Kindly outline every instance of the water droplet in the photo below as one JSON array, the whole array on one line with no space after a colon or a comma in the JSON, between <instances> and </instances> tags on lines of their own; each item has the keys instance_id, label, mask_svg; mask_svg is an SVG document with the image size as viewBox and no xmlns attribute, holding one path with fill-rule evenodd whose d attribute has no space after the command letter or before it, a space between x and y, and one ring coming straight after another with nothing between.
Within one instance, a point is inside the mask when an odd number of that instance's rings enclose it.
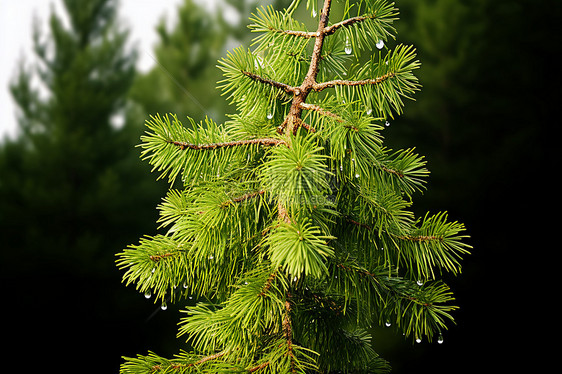
<instances>
[{"instance_id":1,"label":"water droplet","mask_svg":"<svg viewBox=\"0 0 562 374\"><path fill-rule=\"evenodd\" d=\"M191 296L189 296L190 301L192 299L194 298Z\"/></svg>"},{"instance_id":2,"label":"water droplet","mask_svg":"<svg viewBox=\"0 0 562 374\"><path fill-rule=\"evenodd\" d=\"M213 255L209 255L208 259L210 260L214 259L214 256Z\"/></svg>"},{"instance_id":3,"label":"water droplet","mask_svg":"<svg viewBox=\"0 0 562 374\"><path fill-rule=\"evenodd\" d=\"M416 343L421 343L422 339L420 338L416 338Z\"/></svg>"},{"instance_id":4,"label":"water droplet","mask_svg":"<svg viewBox=\"0 0 562 374\"><path fill-rule=\"evenodd\" d=\"M163 301L162 306L161 304L161 309L164 310L165 310L167 309L167 305L166 301Z\"/></svg>"},{"instance_id":5,"label":"water droplet","mask_svg":"<svg viewBox=\"0 0 562 374\"><path fill-rule=\"evenodd\" d=\"M153 295L151 295L151 291L149 290L145 292L144 296L147 300L148 299Z\"/></svg>"},{"instance_id":6,"label":"water droplet","mask_svg":"<svg viewBox=\"0 0 562 374\"><path fill-rule=\"evenodd\" d=\"M368 108L366 112L367 115L371 115L372 113L372 108Z\"/></svg>"},{"instance_id":7,"label":"water droplet","mask_svg":"<svg viewBox=\"0 0 562 374\"><path fill-rule=\"evenodd\" d=\"M188 286L186 282L183 283L183 288L186 289L188 288Z\"/></svg>"},{"instance_id":8,"label":"water droplet","mask_svg":"<svg viewBox=\"0 0 562 374\"><path fill-rule=\"evenodd\" d=\"M392 324L388 321L386 321L385 324L386 327L390 327L391 325Z\"/></svg>"},{"instance_id":9,"label":"water droplet","mask_svg":"<svg viewBox=\"0 0 562 374\"><path fill-rule=\"evenodd\" d=\"M379 40L376 44L376 46L378 49L382 49L384 46L384 42L383 40Z\"/></svg>"},{"instance_id":10,"label":"water droplet","mask_svg":"<svg viewBox=\"0 0 562 374\"><path fill-rule=\"evenodd\" d=\"M273 111L271 110L269 111L268 112L266 117L268 118L266 119L272 119L274 115Z\"/></svg>"},{"instance_id":11,"label":"water droplet","mask_svg":"<svg viewBox=\"0 0 562 374\"><path fill-rule=\"evenodd\" d=\"M444 340L442 334L440 333L438 337L437 343L440 344L442 344Z\"/></svg>"},{"instance_id":12,"label":"water droplet","mask_svg":"<svg viewBox=\"0 0 562 374\"><path fill-rule=\"evenodd\" d=\"M349 36L348 38L347 36L345 44L345 50L344 48L345 53L349 55L350 54L352 53L352 49L351 44L349 40Z\"/></svg>"},{"instance_id":13,"label":"water droplet","mask_svg":"<svg viewBox=\"0 0 562 374\"><path fill-rule=\"evenodd\" d=\"M355 174L355 178L359 178L361 176L359 174Z\"/></svg>"},{"instance_id":14,"label":"water droplet","mask_svg":"<svg viewBox=\"0 0 562 374\"><path fill-rule=\"evenodd\" d=\"M423 281L419 280L416 282L418 286L423 286Z\"/></svg>"},{"instance_id":15,"label":"water droplet","mask_svg":"<svg viewBox=\"0 0 562 374\"><path fill-rule=\"evenodd\" d=\"M388 121L386 121L385 124L386 127L389 127L390 126L390 122Z\"/></svg>"},{"instance_id":16,"label":"water droplet","mask_svg":"<svg viewBox=\"0 0 562 374\"><path fill-rule=\"evenodd\" d=\"M150 272L154 273L155 272L155 268L152 268L152 271Z\"/></svg>"}]
</instances>

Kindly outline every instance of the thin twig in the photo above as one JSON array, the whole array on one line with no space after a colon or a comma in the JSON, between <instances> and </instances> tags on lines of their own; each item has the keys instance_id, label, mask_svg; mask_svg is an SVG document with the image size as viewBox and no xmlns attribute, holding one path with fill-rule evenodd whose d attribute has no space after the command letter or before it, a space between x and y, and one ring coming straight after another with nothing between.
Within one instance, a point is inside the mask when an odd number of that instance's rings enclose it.
<instances>
[{"instance_id":1,"label":"thin twig","mask_svg":"<svg viewBox=\"0 0 562 374\"><path fill-rule=\"evenodd\" d=\"M292 324L290 316L291 310L291 304L287 299L285 302L285 315L283 321L283 326L287 343L288 354L290 359L291 367L291 373L296 373L295 369L294 358L295 358L292 345ZM290 295L287 296L290 297Z\"/></svg>"},{"instance_id":2,"label":"thin twig","mask_svg":"<svg viewBox=\"0 0 562 374\"><path fill-rule=\"evenodd\" d=\"M344 122L344 121L340 116L321 107L315 104L301 103L300 106L303 109L311 111L315 111L324 116L328 116L334 118L339 122Z\"/></svg>"},{"instance_id":3,"label":"thin twig","mask_svg":"<svg viewBox=\"0 0 562 374\"><path fill-rule=\"evenodd\" d=\"M380 84L390 78L395 76L395 72L390 72L382 76L373 79L357 80L358 81L350 80L334 80L325 82L317 83L313 84L313 89L318 92L330 87L339 86L348 86L371 85L375 85Z\"/></svg>"},{"instance_id":4,"label":"thin twig","mask_svg":"<svg viewBox=\"0 0 562 374\"><path fill-rule=\"evenodd\" d=\"M317 32L310 32L294 30L282 30L270 28L271 31L275 31L279 33L300 37L308 39L313 38L318 36Z\"/></svg>"},{"instance_id":5,"label":"thin twig","mask_svg":"<svg viewBox=\"0 0 562 374\"><path fill-rule=\"evenodd\" d=\"M289 85L284 83L278 82L251 72L243 71L242 72L243 74L256 81L258 81L283 90L288 93L294 93L298 91L298 88Z\"/></svg>"},{"instance_id":6,"label":"thin twig","mask_svg":"<svg viewBox=\"0 0 562 374\"><path fill-rule=\"evenodd\" d=\"M264 368L268 366L270 364L269 360L268 362L265 362L257 366L253 367L247 370L251 373Z\"/></svg>"},{"instance_id":7,"label":"thin twig","mask_svg":"<svg viewBox=\"0 0 562 374\"><path fill-rule=\"evenodd\" d=\"M242 140L227 142L217 143L199 144L195 144L186 142L178 141L168 141L168 143L173 144L177 146L181 149L205 150L211 149L224 148L257 144L269 146L273 146L281 144L286 144L285 140L280 139L268 138L261 138L257 139Z\"/></svg>"},{"instance_id":8,"label":"thin twig","mask_svg":"<svg viewBox=\"0 0 562 374\"><path fill-rule=\"evenodd\" d=\"M359 22L365 21L365 20L374 18L374 15L369 17L365 16L359 16L350 18L334 24L325 28L323 31L324 34L327 35L333 34L336 30L342 27L346 27Z\"/></svg>"}]
</instances>

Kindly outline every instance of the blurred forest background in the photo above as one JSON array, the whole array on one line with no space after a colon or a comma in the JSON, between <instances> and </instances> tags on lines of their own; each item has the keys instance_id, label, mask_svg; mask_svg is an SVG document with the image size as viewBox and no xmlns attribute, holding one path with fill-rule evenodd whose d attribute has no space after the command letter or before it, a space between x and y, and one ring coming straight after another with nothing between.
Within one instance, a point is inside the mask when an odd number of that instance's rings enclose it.
<instances>
[{"instance_id":1,"label":"blurred forest background","mask_svg":"<svg viewBox=\"0 0 562 374\"><path fill-rule=\"evenodd\" d=\"M185 0L173 25L162 21L157 28L160 41L153 52L158 64L144 75L135 70L136 53L120 20L134 15L120 14L118 5L107 0L65 1L71 28L64 26L58 13L49 18L48 29L36 32L34 56L28 56L9 88L19 108L19 136L0 141L0 275L4 291L3 368L37 371L117 373L122 356L144 354L149 350L170 357L184 347L176 337L180 305L163 310L123 283L115 262L115 254L144 235L156 234L156 207L168 187L139 158L138 142L148 115L171 113L200 120L207 114L220 123L231 110L214 85L221 77L215 63L228 50L251 39L246 20L257 5L268 5L271 1L223 0L240 14L240 23L228 22L220 7L212 14L194 0ZM538 298L541 285L533 284L533 291L523 288L534 276L539 283L550 247L537 238L547 232L545 210L554 210L550 200L557 200L547 168L555 153L550 141L554 125L560 125L560 111L550 111L561 98L558 71L549 66L560 43L560 33L552 30L560 19L561 2L544 0L399 0L398 42L416 45L422 66L418 75L424 88L384 134L389 148L414 147L426 158L431 172L427 192L413 199L416 212L447 210L452 219L465 223L474 253L465 259L461 276L445 278L455 293L460 309L454 315L457 323L444 333L444 344L412 344L386 327L373 331L374 348L394 366L394 373L504 372L516 367L520 373L528 361L535 369L545 358L530 358L537 321L544 312L528 298ZM32 82L41 79L49 94L39 93ZM273 5L284 8L290 1L277 0Z\"/></svg>"}]
</instances>

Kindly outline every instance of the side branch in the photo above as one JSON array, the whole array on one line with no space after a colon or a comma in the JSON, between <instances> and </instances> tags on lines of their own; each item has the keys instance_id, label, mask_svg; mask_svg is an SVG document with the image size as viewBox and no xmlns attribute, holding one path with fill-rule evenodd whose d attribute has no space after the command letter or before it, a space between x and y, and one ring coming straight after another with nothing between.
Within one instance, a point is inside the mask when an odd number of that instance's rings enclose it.
<instances>
[{"instance_id":1,"label":"side branch","mask_svg":"<svg viewBox=\"0 0 562 374\"><path fill-rule=\"evenodd\" d=\"M291 304L287 299L285 302L285 315L283 321L283 327L287 343L287 347L288 351L287 353L290 359L291 369L291 373L295 373L295 365L294 360L295 358L292 345L293 345L292 338L292 324L290 316L291 310Z\"/></svg>"},{"instance_id":2,"label":"side branch","mask_svg":"<svg viewBox=\"0 0 562 374\"><path fill-rule=\"evenodd\" d=\"M266 282L259 295L261 297L265 296L269 289L271 288L272 284L272 283L277 275L277 272L273 272L269 277Z\"/></svg>"},{"instance_id":3,"label":"side branch","mask_svg":"<svg viewBox=\"0 0 562 374\"><path fill-rule=\"evenodd\" d=\"M216 359L221 357L226 354L226 350L212 355L201 358L199 361L192 363L188 364L178 363L172 363L167 367L175 370L183 370L183 369L199 365L208 361ZM160 370L165 369L162 365L155 365L151 367L152 371L153 372Z\"/></svg>"},{"instance_id":4,"label":"side branch","mask_svg":"<svg viewBox=\"0 0 562 374\"><path fill-rule=\"evenodd\" d=\"M249 369L248 368L248 372L252 373L256 371L260 370L266 367L270 364L269 362L265 362L257 366L253 367Z\"/></svg>"},{"instance_id":5,"label":"side branch","mask_svg":"<svg viewBox=\"0 0 562 374\"><path fill-rule=\"evenodd\" d=\"M323 32L326 36L327 35L333 34L336 30L340 28L349 26L355 23L361 22L366 20L369 19L375 18L374 14L373 16L366 17L368 16L359 16L350 18L334 24L325 28Z\"/></svg>"},{"instance_id":6,"label":"side branch","mask_svg":"<svg viewBox=\"0 0 562 374\"><path fill-rule=\"evenodd\" d=\"M168 143L178 146L182 150L187 149L185 148L196 150L205 150L221 148L225 148L248 145L257 144L268 146L274 146L287 143L284 140L271 138L260 138L258 139L243 140L237 141L219 143L197 144L179 141L168 141Z\"/></svg>"},{"instance_id":7,"label":"side branch","mask_svg":"<svg viewBox=\"0 0 562 374\"><path fill-rule=\"evenodd\" d=\"M242 71L242 75L243 74L250 78L254 80L283 90L287 93L298 93L298 88L289 85L284 83L278 82L268 78L266 78L254 73L245 71Z\"/></svg>"},{"instance_id":8,"label":"side branch","mask_svg":"<svg viewBox=\"0 0 562 374\"><path fill-rule=\"evenodd\" d=\"M396 73L390 72L382 76L372 79L368 79L355 81L347 80L335 80L319 83L314 84L312 88L318 92L323 90L329 88L336 86L354 86L375 85L380 84L388 79L396 76Z\"/></svg>"},{"instance_id":9,"label":"side branch","mask_svg":"<svg viewBox=\"0 0 562 374\"><path fill-rule=\"evenodd\" d=\"M318 36L318 32L295 31L297 30L282 30L278 29L270 28L270 30L276 32L284 34L289 35L300 37L308 39L313 38Z\"/></svg>"},{"instance_id":10,"label":"side branch","mask_svg":"<svg viewBox=\"0 0 562 374\"><path fill-rule=\"evenodd\" d=\"M154 262L158 262L163 259L169 257L171 257L175 255L175 253L165 253L163 254L157 255L153 255L149 256L150 260L151 260Z\"/></svg>"},{"instance_id":11,"label":"side branch","mask_svg":"<svg viewBox=\"0 0 562 374\"><path fill-rule=\"evenodd\" d=\"M328 116L334 118L339 122L344 122L344 120L338 115L329 111L324 109L321 107L317 105L305 103L301 103L300 106L302 109L311 111L315 111L324 116Z\"/></svg>"},{"instance_id":12,"label":"side branch","mask_svg":"<svg viewBox=\"0 0 562 374\"><path fill-rule=\"evenodd\" d=\"M270 27L269 30L275 32L304 38L309 39L314 38L320 36L320 32L324 35L330 35L334 33L338 29L343 27L347 27L356 23L375 18L375 14L371 16L358 16L350 18L324 28L319 32L312 32L292 30L285 30L275 29Z\"/></svg>"},{"instance_id":13,"label":"side branch","mask_svg":"<svg viewBox=\"0 0 562 374\"><path fill-rule=\"evenodd\" d=\"M231 199L224 202L220 205L222 208L227 207L231 205L233 205L233 203L239 203L257 196L263 195L266 191L264 190L260 190L258 191L250 192L238 197L234 198Z\"/></svg>"},{"instance_id":14,"label":"side branch","mask_svg":"<svg viewBox=\"0 0 562 374\"><path fill-rule=\"evenodd\" d=\"M258 190L260 191L251 192L237 198L232 199L233 202L241 202L248 199L261 195L265 193L265 190Z\"/></svg>"},{"instance_id":15,"label":"side branch","mask_svg":"<svg viewBox=\"0 0 562 374\"><path fill-rule=\"evenodd\" d=\"M443 241L443 237L439 236L427 236L421 235L417 236L407 235L405 236L396 236L396 238L403 240L418 242Z\"/></svg>"},{"instance_id":16,"label":"side branch","mask_svg":"<svg viewBox=\"0 0 562 374\"><path fill-rule=\"evenodd\" d=\"M382 170L390 174L393 174L400 178L403 178L404 176L404 174L403 173L393 169L388 168L383 166L384 167L381 167Z\"/></svg>"}]
</instances>

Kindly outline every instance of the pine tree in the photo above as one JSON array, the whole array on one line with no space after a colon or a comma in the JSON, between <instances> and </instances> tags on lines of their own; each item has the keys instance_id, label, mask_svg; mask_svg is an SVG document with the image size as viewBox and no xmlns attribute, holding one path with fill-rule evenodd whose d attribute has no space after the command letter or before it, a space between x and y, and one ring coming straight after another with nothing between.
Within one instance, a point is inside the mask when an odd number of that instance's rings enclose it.
<instances>
[{"instance_id":1,"label":"pine tree","mask_svg":"<svg viewBox=\"0 0 562 374\"><path fill-rule=\"evenodd\" d=\"M181 187L171 188L159 207L162 234L144 237L118 255L117 265L124 271L123 280L164 304L194 297L200 301L187 309L180 322L179 336L186 336L189 349L168 360L153 353L125 359L121 373L253 372L276 373L341 372L386 372L391 366L372 349L369 329L374 325L390 324L415 341L435 341L453 320L453 293L441 278L445 273L456 275L461 271L461 259L469 250L463 224L449 221L446 211L415 218L411 208L414 194L425 190L426 161L412 149L392 150L384 147L382 133L389 122L402 113L404 102L421 88L413 72L420 66L413 46L398 45L388 48L395 36L393 24L399 13L392 3L380 0L342 3L340 22L329 22L332 1L326 0L318 10L314 1L306 1L306 8L317 23L315 31L293 18L305 3L297 0L283 11L261 6L252 16L251 29L258 34L250 49L236 48L218 63L225 77L218 85L237 110L222 126L207 118L199 123L189 119L186 126L174 115L153 115L147 122L148 131L141 138L144 159L172 183L181 178ZM375 50L364 63L360 55Z\"/></svg>"},{"instance_id":2,"label":"pine tree","mask_svg":"<svg viewBox=\"0 0 562 374\"><path fill-rule=\"evenodd\" d=\"M35 59L32 64L22 64L10 86L12 95L18 107L19 138L4 145L0 159L3 180L0 186L0 199L3 208L0 220L2 233L6 233L6 245L14 254L20 251L51 259L72 260L73 266L67 269L93 270L94 263L107 270L103 255L114 256L102 244L108 236L115 238L139 229L124 222L122 212L133 205L121 196L128 179L142 176L142 166L131 166L137 156L131 150L132 142L127 128L117 126L115 120L122 109L135 74L136 52L128 47L128 32L118 27L116 2L109 0L96 0L85 3L77 0L66 0L61 3L64 14L52 13L48 21L48 32L43 33L39 23L35 23L33 45Z\"/></svg>"}]
</instances>

